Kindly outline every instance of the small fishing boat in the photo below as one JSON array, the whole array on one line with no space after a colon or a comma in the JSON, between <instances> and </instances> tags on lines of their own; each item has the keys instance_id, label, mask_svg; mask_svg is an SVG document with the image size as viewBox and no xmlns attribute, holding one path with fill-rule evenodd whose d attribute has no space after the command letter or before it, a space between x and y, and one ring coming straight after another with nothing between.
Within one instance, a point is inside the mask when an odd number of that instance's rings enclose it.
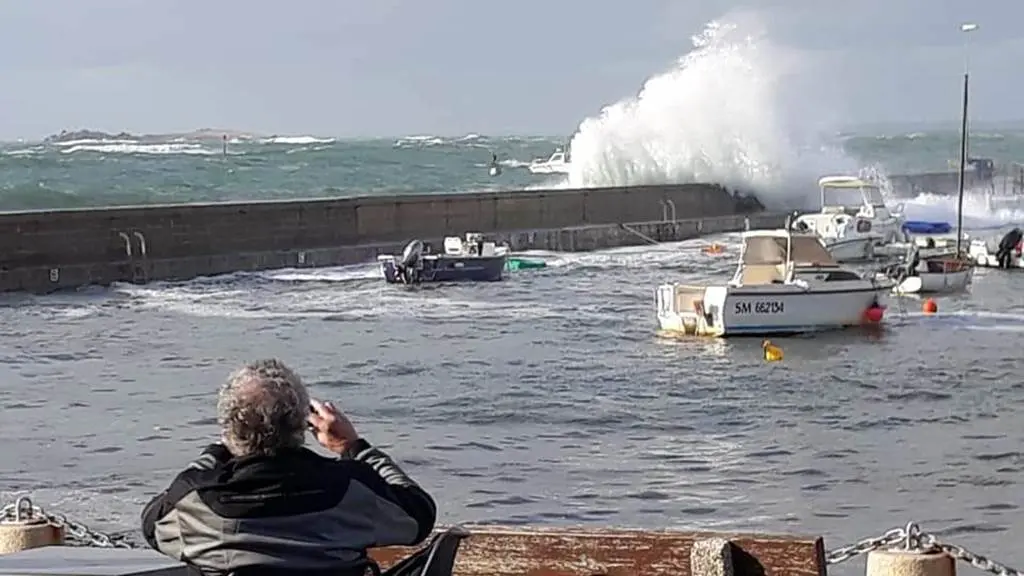
<instances>
[{"instance_id":1,"label":"small fishing boat","mask_svg":"<svg viewBox=\"0 0 1024 576\"><path fill-rule=\"evenodd\" d=\"M910 294L956 292L964 290L970 285L975 267L975 259L962 247L964 243L963 222L963 206L965 183L965 168L968 157L968 77L965 73L964 77L961 122L957 222L953 249L951 253L922 256L917 245L911 245L903 263L887 267L880 275L895 281L894 292L901 294ZM940 230L928 230L927 232L949 232L950 227L946 225Z\"/></svg>"},{"instance_id":2,"label":"small fishing boat","mask_svg":"<svg viewBox=\"0 0 1024 576\"><path fill-rule=\"evenodd\" d=\"M911 246L908 255L902 262L886 267L881 275L894 281L893 291L898 294L918 294L956 292L964 290L970 285L974 271L974 261L965 253L956 251L946 254L922 257L918 246Z\"/></svg>"},{"instance_id":3,"label":"small fishing boat","mask_svg":"<svg viewBox=\"0 0 1024 576\"><path fill-rule=\"evenodd\" d=\"M795 232L789 227L779 230L758 230L745 232L738 264L732 280L725 285L709 286L694 286L672 283L659 286L654 297L660 330L689 335L720 336L787 334L825 330L880 321L882 314L879 297L891 288L892 283L884 279L866 278L836 262L816 234Z\"/></svg>"},{"instance_id":4,"label":"small fishing boat","mask_svg":"<svg viewBox=\"0 0 1024 576\"><path fill-rule=\"evenodd\" d=\"M1024 268L1024 242L1022 238L1024 234L1019 227L1014 229L1002 236L985 239L975 239L971 241L969 253L977 265L985 267L1001 268L1005 269L1014 268Z\"/></svg>"},{"instance_id":5,"label":"small fishing boat","mask_svg":"<svg viewBox=\"0 0 1024 576\"><path fill-rule=\"evenodd\" d=\"M499 281L503 279L509 248L505 246L498 246L494 241L485 241L481 233L467 233L464 239L456 236L444 238L444 253L433 253L430 245L418 240L411 241L400 255L380 255L378 258L386 283L415 284L427 282L486 281Z\"/></svg>"}]
</instances>

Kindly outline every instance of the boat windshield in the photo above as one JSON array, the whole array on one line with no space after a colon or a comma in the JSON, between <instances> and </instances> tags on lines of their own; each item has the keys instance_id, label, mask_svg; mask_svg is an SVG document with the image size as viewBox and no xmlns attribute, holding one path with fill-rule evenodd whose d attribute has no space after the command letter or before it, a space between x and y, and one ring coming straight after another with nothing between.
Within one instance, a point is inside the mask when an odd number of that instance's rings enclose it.
<instances>
[{"instance_id":1,"label":"boat windshield","mask_svg":"<svg viewBox=\"0 0 1024 576\"><path fill-rule=\"evenodd\" d=\"M875 206L881 206L885 204L879 188L875 186L835 186L827 185L822 188L822 203L823 207L831 206L834 207L859 207L866 203Z\"/></svg>"},{"instance_id":2,"label":"boat windshield","mask_svg":"<svg viewBox=\"0 0 1024 576\"><path fill-rule=\"evenodd\" d=\"M744 265L773 265L784 264L786 260L787 239L783 237L761 236L754 236L746 239L743 261ZM815 236L799 236L793 235L792 240L792 261L797 265L808 265L825 266L836 265L835 261Z\"/></svg>"}]
</instances>

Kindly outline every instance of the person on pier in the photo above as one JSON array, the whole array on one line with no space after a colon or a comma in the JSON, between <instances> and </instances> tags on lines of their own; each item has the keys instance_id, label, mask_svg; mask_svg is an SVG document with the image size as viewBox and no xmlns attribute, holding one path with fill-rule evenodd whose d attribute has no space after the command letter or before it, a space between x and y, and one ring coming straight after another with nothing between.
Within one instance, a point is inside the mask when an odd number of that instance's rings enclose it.
<instances>
[{"instance_id":1,"label":"person on pier","mask_svg":"<svg viewBox=\"0 0 1024 576\"><path fill-rule=\"evenodd\" d=\"M142 514L143 535L151 547L188 565L193 572L205 575L233 574L237 576L300 573L306 575L361 576L374 567L366 549L381 546L418 544L430 534L437 518L434 499L403 472L388 455L359 436L349 419L330 403L311 399L299 377L278 359L251 363L232 374L220 392L217 409L222 441L207 446L198 457L146 506ZM335 458L324 457L303 446L307 427Z\"/></svg>"}]
</instances>

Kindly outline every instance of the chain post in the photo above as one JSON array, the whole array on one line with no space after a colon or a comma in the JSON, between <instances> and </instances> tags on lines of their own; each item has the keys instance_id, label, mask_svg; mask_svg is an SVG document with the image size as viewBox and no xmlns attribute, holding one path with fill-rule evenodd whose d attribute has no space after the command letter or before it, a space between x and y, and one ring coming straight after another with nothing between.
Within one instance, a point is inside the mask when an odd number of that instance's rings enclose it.
<instances>
[{"instance_id":1,"label":"chain post","mask_svg":"<svg viewBox=\"0 0 1024 576\"><path fill-rule=\"evenodd\" d=\"M83 546L110 548L136 548L133 544L124 537L109 535L92 529L61 514L48 513L39 506L29 504L30 507L26 507L20 498L17 503L5 505L0 511L0 521L18 519L26 515L41 518L54 527L64 529L67 539L72 543Z\"/></svg>"}]
</instances>

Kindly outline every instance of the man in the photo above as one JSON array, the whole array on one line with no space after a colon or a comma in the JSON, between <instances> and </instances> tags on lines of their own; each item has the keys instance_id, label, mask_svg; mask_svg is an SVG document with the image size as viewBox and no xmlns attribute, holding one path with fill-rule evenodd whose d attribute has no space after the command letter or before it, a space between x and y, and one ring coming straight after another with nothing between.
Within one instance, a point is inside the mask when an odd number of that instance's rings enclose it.
<instances>
[{"instance_id":1,"label":"man","mask_svg":"<svg viewBox=\"0 0 1024 576\"><path fill-rule=\"evenodd\" d=\"M240 576L274 574L353 576L364 574L369 567L366 549L377 546L418 544L432 532L436 518L436 505L430 496L413 482L386 454L359 437L349 419L329 402L312 401L298 376L278 360L264 360L247 365L231 375L219 394L217 409L222 441L211 445L146 506L142 514L143 533L150 546L164 554L187 563L195 574ZM323 447L340 457L327 459L303 447L307 426Z\"/></svg>"},{"instance_id":2,"label":"man","mask_svg":"<svg viewBox=\"0 0 1024 576\"><path fill-rule=\"evenodd\" d=\"M1015 227L1001 239L996 255L999 268L1007 269L1011 267L1014 253L1024 237L1024 232L1019 228Z\"/></svg>"}]
</instances>

